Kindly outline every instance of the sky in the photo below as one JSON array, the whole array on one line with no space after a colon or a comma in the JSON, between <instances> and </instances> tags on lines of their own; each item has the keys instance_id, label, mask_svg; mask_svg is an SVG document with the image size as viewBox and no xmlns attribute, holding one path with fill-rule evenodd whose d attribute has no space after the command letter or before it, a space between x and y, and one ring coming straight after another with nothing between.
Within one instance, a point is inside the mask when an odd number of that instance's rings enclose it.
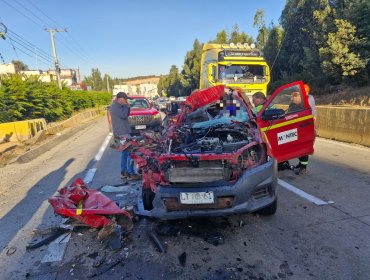
<instances>
[{"instance_id":1,"label":"sky","mask_svg":"<svg viewBox=\"0 0 370 280\"><path fill-rule=\"evenodd\" d=\"M56 50L61 67L75 69L80 68L82 77L90 75L92 68L98 68L103 75L108 73L111 77L126 78L138 76L168 74L171 65L176 65L181 71L186 53L191 50L195 39L202 43L216 38L216 34L224 29L230 32L236 23L240 30L256 38L258 30L253 27L253 20L257 9L265 10L265 24L278 23L286 0L149 0L67 0L61 1L39 0L0 0L0 32L5 30L1 23L7 27L8 31L3 40L0 36L0 63L9 63L13 60L21 60L32 69L46 70L54 67L50 35L45 29L67 29L67 33L63 32L55 33Z\"/></svg>"}]
</instances>

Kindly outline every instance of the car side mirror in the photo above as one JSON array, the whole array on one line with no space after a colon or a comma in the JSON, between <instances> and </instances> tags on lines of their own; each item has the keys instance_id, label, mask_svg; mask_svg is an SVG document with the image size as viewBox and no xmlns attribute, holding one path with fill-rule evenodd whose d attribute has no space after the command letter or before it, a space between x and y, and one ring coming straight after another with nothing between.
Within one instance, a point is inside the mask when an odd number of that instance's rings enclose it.
<instances>
[{"instance_id":1,"label":"car side mirror","mask_svg":"<svg viewBox=\"0 0 370 280\"><path fill-rule=\"evenodd\" d=\"M274 109L270 108L272 109L267 109L263 112L262 117L263 120L274 120L284 118L285 114L285 111L282 109Z\"/></svg>"}]
</instances>

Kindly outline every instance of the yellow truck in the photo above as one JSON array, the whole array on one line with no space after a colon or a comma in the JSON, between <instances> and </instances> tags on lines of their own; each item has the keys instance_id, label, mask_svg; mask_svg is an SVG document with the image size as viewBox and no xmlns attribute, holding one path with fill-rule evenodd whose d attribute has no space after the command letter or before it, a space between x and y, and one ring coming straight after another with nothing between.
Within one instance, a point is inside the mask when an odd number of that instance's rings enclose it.
<instances>
[{"instance_id":1,"label":"yellow truck","mask_svg":"<svg viewBox=\"0 0 370 280\"><path fill-rule=\"evenodd\" d=\"M256 91L262 91L266 96L267 86L270 80L270 70L268 65L263 56L262 52L255 48L254 44L248 45L247 43L243 44L239 43L235 44L231 43L229 44L204 44L202 52L201 62L200 85L200 89L208 88L217 85L224 84L231 87L239 87L249 96L253 95Z\"/></svg>"}]
</instances>

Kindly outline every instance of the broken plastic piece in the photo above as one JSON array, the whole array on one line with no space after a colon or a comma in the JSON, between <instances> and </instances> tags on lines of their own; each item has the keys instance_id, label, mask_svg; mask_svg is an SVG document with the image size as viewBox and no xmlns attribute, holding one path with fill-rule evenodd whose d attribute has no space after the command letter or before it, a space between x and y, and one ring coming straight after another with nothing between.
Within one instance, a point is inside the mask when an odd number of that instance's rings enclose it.
<instances>
[{"instance_id":1,"label":"broken plastic piece","mask_svg":"<svg viewBox=\"0 0 370 280\"><path fill-rule=\"evenodd\" d=\"M120 208L110 199L97 190L87 188L84 182L79 178L68 187L65 187L59 190L59 194L49 198L49 202L54 209L54 212L64 217L70 217L90 226L96 228L106 227L112 223L112 216L125 216L131 220L132 216L126 211Z\"/></svg>"}]
</instances>

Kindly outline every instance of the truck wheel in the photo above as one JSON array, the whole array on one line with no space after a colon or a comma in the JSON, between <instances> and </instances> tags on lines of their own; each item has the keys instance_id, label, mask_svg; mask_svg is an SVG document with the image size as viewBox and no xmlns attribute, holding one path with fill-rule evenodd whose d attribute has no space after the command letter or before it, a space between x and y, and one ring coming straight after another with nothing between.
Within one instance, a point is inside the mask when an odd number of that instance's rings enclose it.
<instances>
[{"instance_id":1,"label":"truck wheel","mask_svg":"<svg viewBox=\"0 0 370 280\"><path fill-rule=\"evenodd\" d=\"M255 212L261 215L274 215L276 213L277 207L277 197L273 202L264 208L261 209Z\"/></svg>"},{"instance_id":2,"label":"truck wheel","mask_svg":"<svg viewBox=\"0 0 370 280\"><path fill-rule=\"evenodd\" d=\"M144 189L146 190L142 190L142 197L143 201L144 209L149 211L153 209L153 202L155 194L151 189Z\"/></svg>"}]
</instances>

